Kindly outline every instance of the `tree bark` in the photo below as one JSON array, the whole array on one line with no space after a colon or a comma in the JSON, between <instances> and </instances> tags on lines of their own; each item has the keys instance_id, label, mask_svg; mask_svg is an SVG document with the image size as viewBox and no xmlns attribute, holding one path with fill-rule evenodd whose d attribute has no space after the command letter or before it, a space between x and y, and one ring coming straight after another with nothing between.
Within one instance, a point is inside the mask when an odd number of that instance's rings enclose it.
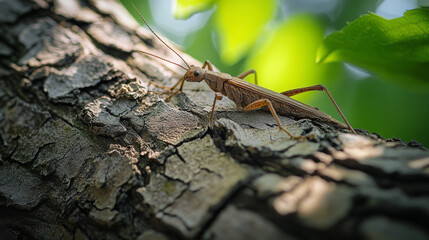
<instances>
[{"instance_id":1,"label":"tree bark","mask_svg":"<svg viewBox=\"0 0 429 240\"><path fill-rule=\"evenodd\" d=\"M181 68L132 51L137 49L151 52L178 62L177 57L145 30L137 28L121 5L114 1L68 1L20 0L0 2L1 55L0 78L0 233L4 239L274 239L428 239L429 199L429 150L415 142L405 143L397 139L386 140L361 129L357 135L348 134L328 125L309 120L295 120L282 116L281 122L296 135L316 134L317 138L305 141L293 141L283 132L279 131L271 114L262 111L239 112L231 101L224 99L217 106L214 123L209 124L208 118L214 95L203 83L186 83L184 93L177 95L167 102L165 96L147 92L158 90L150 82L171 86L184 73ZM182 53L190 63L200 64Z\"/></svg>"}]
</instances>

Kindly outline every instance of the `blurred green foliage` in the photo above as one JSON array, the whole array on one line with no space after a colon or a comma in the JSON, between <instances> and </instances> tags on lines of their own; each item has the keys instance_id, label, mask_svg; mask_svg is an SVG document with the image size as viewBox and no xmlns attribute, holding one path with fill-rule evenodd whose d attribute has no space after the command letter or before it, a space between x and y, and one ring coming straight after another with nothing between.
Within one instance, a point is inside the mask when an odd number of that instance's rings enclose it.
<instances>
[{"instance_id":1,"label":"blurred green foliage","mask_svg":"<svg viewBox=\"0 0 429 240\"><path fill-rule=\"evenodd\" d=\"M176 0L172 14L179 18L186 18L206 9L212 13L204 26L194 32L189 33L184 44L184 51L201 61L208 59L221 71L236 75L250 68L256 69L258 76L258 85L277 91L281 91L318 84L324 84L330 91L353 127L376 132L386 138L398 137L406 141L417 140L429 147L429 90L425 87L415 87L416 80L423 85L429 80L428 69L429 26L427 9L408 11L403 18L387 20L368 12L375 11L381 1L359 0L330 1L338 4L330 9L324 11L325 5L317 1L279 0L260 1L254 0L243 1L235 0ZM338 119L341 119L326 94L318 92L300 94L294 98L316 107ZM136 5L150 22L151 16L147 1L137 1ZM355 71L343 62L347 62L363 68ZM427 11L423 15L412 14L414 11ZM124 5L129 9L129 1L123 0ZM308 5L313 7L311 11L304 9ZM253 83L253 76L245 79ZM322 63L316 63L317 57Z\"/></svg>"},{"instance_id":2,"label":"blurred green foliage","mask_svg":"<svg viewBox=\"0 0 429 240\"><path fill-rule=\"evenodd\" d=\"M241 58L248 53L250 49L264 32L264 28L267 22L272 18L275 8L275 0L265 0L262 5L260 0L246 0L245 5L242 1L218 0L215 15L216 30L223 33L218 36L220 48L220 55L223 62L230 64L237 62Z\"/></svg>"},{"instance_id":3,"label":"blurred green foliage","mask_svg":"<svg viewBox=\"0 0 429 240\"><path fill-rule=\"evenodd\" d=\"M174 14L175 18L180 19L186 19L196 13L207 10L213 7L215 0L176 0L176 5L174 9Z\"/></svg>"}]
</instances>

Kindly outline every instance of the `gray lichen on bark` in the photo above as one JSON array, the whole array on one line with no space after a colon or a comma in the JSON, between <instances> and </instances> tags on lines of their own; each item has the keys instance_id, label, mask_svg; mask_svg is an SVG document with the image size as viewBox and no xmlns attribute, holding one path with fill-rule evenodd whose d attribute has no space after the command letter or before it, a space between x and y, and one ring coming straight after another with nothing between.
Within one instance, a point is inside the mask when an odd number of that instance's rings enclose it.
<instances>
[{"instance_id":1,"label":"gray lichen on bark","mask_svg":"<svg viewBox=\"0 0 429 240\"><path fill-rule=\"evenodd\" d=\"M1 54L0 69L0 230L5 238L68 239L318 239L330 238L403 239L405 235L415 239L427 239L429 234L426 224L429 213L429 151L415 142L388 141L362 130L356 136L342 132L331 126L306 119L296 120L283 116L279 119L294 135L315 134L317 139L305 141L291 141L285 133L279 131L272 116L263 111L239 112L231 101L225 99L218 103L213 124L208 121L214 94L203 84L185 83L185 91L168 102L164 100L167 95L152 94L148 90L157 90L150 82L171 86L182 75L182 69L132 51L138 49L155 53L170 59L177 58L150 34L133 23L125 24L130 17L116 1L66 1L21 0L1 2L0 6ZM201 64L183 53L189 63Z\"/></svg>"}]
</instances>

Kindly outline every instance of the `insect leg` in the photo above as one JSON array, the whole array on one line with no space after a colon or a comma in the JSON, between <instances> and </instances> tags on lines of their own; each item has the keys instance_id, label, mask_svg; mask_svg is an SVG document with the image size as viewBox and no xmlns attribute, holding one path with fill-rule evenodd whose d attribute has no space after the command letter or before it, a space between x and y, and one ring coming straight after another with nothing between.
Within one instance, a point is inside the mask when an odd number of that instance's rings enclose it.
<instances>
[{"instance_id":1,"label":"insect leg","mask_svg":"<svg viewBox=\"0 0 429 240\"><path fill-rule=\"evenodd\" d=\"M182 92L183 86L185 81L183 77L172 87L171 87L170 91L174 90L179 84L179 83L181 84L178 90L174 92L168 97L167 96L166 101L168 101L179 92Z\"/></svg>"},{"instance_id":2,"label":"insect leg","mask_svg":"<svg viewBox=\"0 0 429 240\"><path fill-rule=\"evenodd\" d=\"M254 75L255 73L255 84L258 85L257 82L257 75L255 70L253 69L251 69L247 71L242 73L236 77L242 79L243 79L247 76L253 73Z\"/></svg>"},{"instance_id":3,"label":"insect leg","mask_svg":"<svg viewBox=\"0 0 429 240\"><path fill-rule=\"evenodd\" d=\"M213 71L214 67L213 69L213 66L209 60L206 60L203 65L202 68L206 68L206 67L211 71Z\"/></svg>"},{"instance_id":4,"label":"insect leg","mask_svg":"<svg viewBox=\"0 0 429 240\"><path fill-rule=\"evenodd\" d=\"M150 80L149 85L154 85L154 86L165 90L166 91L158 92L152 91L148 91L148 92L156 94L165 94L165 93L173 91L179 84L180 83L182 83L181 88L183 85L184 79L183 77L177 81L172 87L168 87L160 85L157 84L151 81Z\"/></svg>"},{"instance_id":5,"label":"insect leg","mask_svg":"<svg viewBox=\"0 0 429 240\"><path fill-rule=\"evenodd\" d=\"M312 91L322 91L326 92L330 99L333 103L337 110L340 114L351 132L355 134L357 134L353 128L351 126L344 115L328 90L325 86L321 85L316 85L308 87L307 87L290 90L280 93L287 96L289 96L288 97L305 92Z\"/></svg>"},{"instance_id":6,"label":"insect leg","mask_svg":"<svg viewBox=\"0 0 429 240\"><path fill-rule=\"evenodd\" d=\"M261 99L251 103L244 108L244 111L247 111L257 109L265 106L269 106L268 107L271 113L277 122L280 130L281 130L287 133L291 138L291 139L295 139L302 140L306 138L302 136L296 136L294 135L284 128L283 128L276 112L270 100L268 99Z\"/></svg>"},{"instance_id":7,"label":"insect leg","mask_svg":"<svg viewBox=\"0 0 429 240\"><path fill-rule=\"evenodd\" d=\"M215 92L215 96L214 101L212 106L211 115L210 113L210 118L209 122L211 122L213 118L214 111L216 102L217 100L221 100L223 99L223 95L221 93L217 92Z\"/></svg>"},{"instance_id":8,"label":"insect leg","mask_svg":"<svg viewBox=\"0 0 429 240\"><path fill-rule=\"evenodd\" d=\"M152 81L149 81L149 86L152 85L158 88L160 88L165 90L167 91L159 92L150 91L150 92L158 94L166 93L164 92L170 91L171 87L168 87L160 85Z\"/></svg>"}]
</instances>

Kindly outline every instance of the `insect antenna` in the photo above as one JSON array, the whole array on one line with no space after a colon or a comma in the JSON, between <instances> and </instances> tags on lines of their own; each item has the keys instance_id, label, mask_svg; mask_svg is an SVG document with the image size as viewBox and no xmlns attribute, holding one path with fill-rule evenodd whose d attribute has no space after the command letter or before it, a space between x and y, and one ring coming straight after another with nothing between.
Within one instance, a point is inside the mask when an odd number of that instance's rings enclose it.
<instances>
[{"instance_id":1,"label":"insect antenna","mask_svg":"<svg viewBox=\"0 0 429 240\"><path fill-rule=\"evenodd\" d=\"M150 55L151 56L165 61L176 65L181 68L185 70L189 70L187 69L179 64L178 64L174 62L158 56L154 54L147 52L138 50L134 50L140 52L144 54Z\"/></svg>"},{"instance_id":2,"label":"insect antenna","mask_svg":"<svg viewBox=\"0 0 429 240\"><path fill-rule=\"evenodd\" d=\"M159 40L167 47L172 51L185 63L188 68L189 70L190 68L190 66L188 64L180 54L179 54L173 49L156 34L152 29L141 13L140 13L132 1L131 4L135 10L138 14L145 24L154 35ZM156 55L141 51L139 52L141 52L148 55L159 58L171 63L178 65L179 64L175 63L172 62L157 56ZM183 68L186 70L188 70L184 68L185 67L181 67Z\"/></svg>"}]
</instances>

